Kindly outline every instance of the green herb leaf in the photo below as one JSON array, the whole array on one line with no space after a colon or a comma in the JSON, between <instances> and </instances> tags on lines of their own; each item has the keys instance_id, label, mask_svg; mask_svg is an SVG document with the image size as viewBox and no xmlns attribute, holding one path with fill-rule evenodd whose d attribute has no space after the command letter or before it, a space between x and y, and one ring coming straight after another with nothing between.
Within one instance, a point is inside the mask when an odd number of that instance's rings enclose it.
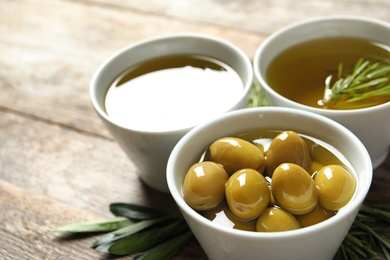
<instances>
[{"instance_id":1,"label":"green herb leaf","mask_svg":"<svg viewBox=\"0 0 390 260\"><path fill-rule=\"evenodd\" d=\"M265 93L261 87L258 81L254 80L252 83L252 84L249 95L249 100L247 106L248 107L254 107L265 106L269 105L269 103L266 97Z\"/></svg>"},{"instance_id":2,"label":"green herb leaf","mask_svg":"<svg viewBox=\"0 0 390 260\"><path fill-rule=\"evenodd\" d=\"M163 222L170 218L161 218L159 219L153 219L140 221L135 223L131 225L126 226L120 229L114 231L103 236L97 240L92 244L92 248L96 248L101 245L105 244L109 244L121 239L129 236L145 229L154 225ZM97 249L101 252L102 250ZM103 248L102 246L101 249Z\"/></svg>"},{"instance_id":3,"label":"green herb leaf","mask_svg":"<svg viewBox=\"0 0 390 260\"><path fill-rule=\"evenodd\" d=\"M367 205L362 205L359 212L359 216L360 218L364 218L365 221L373 220L374 223L376 218L379 218L378 219L386 222L390 225L390 208L386 205L371 206Z\"/></svg>"},{"instance_id":4,"label":"green herb leaf","mask_svg":"<svg viewBox=\"0 0 390 260\"><path fill-rule=\"evenodd\" d=\"M112 254L119 255L123 255L132 254L146 250L178 234L179 230L183 231L183 221L176 221L168 225L153 229L144 231L130 236L122 239L115 242L109 247L108 252Z\"/></svg>"},{"instance_id":5,"label":"green herb leaf","mask_svg":"<svg viewBox=\"0 0 390 260\"><path fill-rule=\"evenodd\" d=\"M80 233L101 232L107 232L115 230L134 223L134 222L124 217L115 217L117 218L113 218L102 220L91 221L85 222L81 222L68 225L51 229L51 231L58 232Z\"/></svg>"},{"instance_id":6,"label":"green herb leaf","mask_svg":"<svg viewBox=\"0 0 390 260\"><path fill-rule=\"evenodd\" d=\"M166 259L171 259L180 252L185 245L193 238L193 235L191 231L187 231L182 234L167 241L141 254L136 256L134 259L137 260L145 260Z\"/></svg>"},{"instance_id":7,"label":"green herb leaf","mask_svg":"<svg viewBox=\"0 0 390 260\"><path fill-rule=\"evenodd\" d=\"M143 220L162 217L167 215L167 213L157 210L143 206L133 204L121 203L111 203L110 206L110 211L115 215L124 217L135 220Z\"/></svg>"}]
</instances>

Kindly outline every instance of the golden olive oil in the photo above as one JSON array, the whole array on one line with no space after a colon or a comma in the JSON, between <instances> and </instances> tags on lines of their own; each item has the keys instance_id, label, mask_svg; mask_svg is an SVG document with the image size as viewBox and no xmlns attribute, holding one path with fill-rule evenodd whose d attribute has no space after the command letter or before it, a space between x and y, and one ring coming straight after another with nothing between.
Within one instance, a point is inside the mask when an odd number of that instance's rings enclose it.
<instances>
[{"instance_id":1,"label":"golden olive oil","mask_svg":"<svg viewBox=\"0 0 390 260\"><path fill-rule=\"evenodd\" d=\"M192 127L230 109L236 102L244 90L243 82L235 70L221 61L207 57L191 55L172 55L149 60L131 67L119 75L108 89L105 99L105 105L106 113L115 121L126 127L146 131L167 131Z\"/></svg>"},{"instance_id":2,"label":"golden olive oil","mask_svg":"<svg viewBox=\"0 0 390 260\"><path fill-rule=\"evenodd\" d=\"M302 104L314 107L323 107L317 102L324 97L325 80L329 75L333 75L333 79L337 79L338 64L342 63L347 70L351 70L360 57L367 60L378 61L390 64L390 47L379 43L357 38L337 37L333 38L325 38L308 41L291 47L287 49L274 58L269 65L266 72L266 81L276 92L289 99ZM390 101L390 94L379 99L363 101L368 104L374 101L378 101L382 103Z\"/></svg>"}]
</instances>

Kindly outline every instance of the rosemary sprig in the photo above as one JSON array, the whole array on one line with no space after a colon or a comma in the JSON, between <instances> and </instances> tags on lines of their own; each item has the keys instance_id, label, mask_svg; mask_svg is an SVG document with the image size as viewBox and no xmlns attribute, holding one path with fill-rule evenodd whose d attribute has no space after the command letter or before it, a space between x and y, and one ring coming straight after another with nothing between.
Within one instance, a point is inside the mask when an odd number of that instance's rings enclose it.
<instances>
[{"instance_id":1,"label":"rosemary sprig","mask_svg":"<svg viewBox=\"0 0 390 260\"><path fill-rule=\"evenodd\" d=\"M390 204L385 205L377 205L373 206L363 205L360 210L353 224L336 255L337 259L343 260L358 259L390 259Z\"/></svg>"},{"instance_id":2,"label":"rosemary sprig","mask_svg":"<svg viewBox=\"0 0 390 260\"><path fill-rule=\"evenodd\" d=\"M360 58L352 70L349 74L345 72L342 63L338 67L337 79L333 84L333 75L330 75L326 78L325 83L324 98L318 102L325 108L336 109L352 109L372 106L377 105L383 102L374 98L382 98L388 96L390 97L390 65L383 62L366 60Z\"/></svg>"},{"instance_id":3,"label":"rosemary sprig","mask_svg":"<svg viewBox=\"0 0 390 260\"><path fill-rule=\"evenodd\" d=\"M265 95L265 93L262 89L258 81L254 80L252 83L251 89L249 95L249 100L247 104L247 107L254 107L265 106L269 105L269 103Z\"/></svg>"}]
</instances>

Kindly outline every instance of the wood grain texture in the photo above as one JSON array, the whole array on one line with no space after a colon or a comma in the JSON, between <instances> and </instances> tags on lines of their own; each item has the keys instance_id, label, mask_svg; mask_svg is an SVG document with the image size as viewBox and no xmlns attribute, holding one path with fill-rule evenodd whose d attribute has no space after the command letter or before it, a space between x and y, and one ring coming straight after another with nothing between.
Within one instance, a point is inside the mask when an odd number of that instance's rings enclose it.
<instances>
[{"instance_id":1,"label":"wood grain texture","mask_svg":"<svg viewBox=\"0 0 390 260\"><path fill-rule=\"evenodd\" d=\"M264 36L259 36L254 33L243 32L225 27L211 25L206 27L202 23L174 20L166 16L148 15L129 9L89 2L85 5L81 2L53 1L40 1L39 6L34 0L0 1L0 10L10 10L0 17L0 52L4 54L0 61L0 78L5 79L0 82L1 95L0 100L1 106L33 115L51 122L55 122L84 131L110 136L102 125L92 108L89 97L89 83L95 70L108 56L126 45L138 40L155 35L185 31L192 32L207 33L225 38L244 48L249 55L253 55L258 44L262 41Z\"/></svg>"},{"instance_id":2,"label":"wood grain texture","mask_svg":"<svg viewBox=\"0 0 390 260\"><path fill-rule=\"evenodd\" d=\"M362 1L356 0L342 1L336 0L320 1L306 1L265 0L259 1L237 0L189 0L185 1L179 0L165 1L153 0L143 1L141 5L138 0L123 1L117 0L109 2L123 7L142 12L150 15L161 14L178 19L190 20L194 20L205 23L205 26L210 25L217 25L267 35L291 23L305 19L328 15L346 15L363 16L390 21L389 12L390 2L386 0L378 0ZM107 0L99 0L100 3L107 3Z\"/></svg>"},{"instance_id":3,"label":"wood grain texture","mask_svg":"<svg viewBox=\"0 0 390 260\"><path fill-rule=\"evenodd\" d=\"M72 239L68 236L61 236L49 231L49 227L54 227L60 225L64 222L71 222L95 219L100 217L88 212L59 202L33 192L28 191L0 180L0 195L2 212L0 219L2 224L0 228L1 233L0 242L2 250L0 252L2 259L64 259L68 257L71 259L97 259L100 255L93 250L88 250L89 245L94 241L90 238ZM84 246L87 250L80 250L80 246ZM62 247L60 244L67 245Z\"/></svg>"},{"instance_id":4,"label":"wood grain texture","mask_svg":"<svg viewBox=\"0 0 390 260\"><path fill-rule=\"evenodd\" d=\"M120 149L103 125L91 106L89 98L89 83L97 67L110 55L126 45L151 36L176 32L198 32L219 36L236 44L252 58L260 43L275 30L302 19L321 15L338 14L360 15L390 21L390 2L386 0L275 1L235 0L186 0L149 0L145 1L133 0L1 0L0 6L0 129L0 259L111 259L112 256L99 253L89 247L94 240L92 236L73 237L50 232L49 228L75 222L112 217L108 209L109 203L117 201L137 203L165 210L178 210L170 194L162 194L147 187L137 178L136 168ZM366 202L373 203L389 202L390 156L386 162L375 171L373 183ZM175 259L207 259L197 242L193 240Z\"/></svg>"}]
</instances>

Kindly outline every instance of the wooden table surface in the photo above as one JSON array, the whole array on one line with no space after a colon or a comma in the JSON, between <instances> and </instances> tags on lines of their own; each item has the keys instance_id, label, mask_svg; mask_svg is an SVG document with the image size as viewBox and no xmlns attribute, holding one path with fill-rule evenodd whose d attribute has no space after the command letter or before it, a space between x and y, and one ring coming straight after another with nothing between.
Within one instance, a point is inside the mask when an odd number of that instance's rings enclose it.
<instances>
[{"instance_id":1,"label":"wooden table surface","mask_svg":"<svg viewBox=\"0 0 390 260\"><path fill-rule=\"evenodd\" d=\"M232 1L212 0L130 0L126 1L116 0L0 0L0 232L0 259L110 259L111 257L89 248L95 237L71 237L49 232L50 228L75 222L111 217L108 207L109 203L118 201L135 203L170 210L176 207L170 195L154 191L142 184L135 174L135 166L127 158L105 128L92 108L89 97L89 85L92 75L99 65L112 53L128 44L146 37L172 32L201 32L225 38L242 48L252 58L256 49L263 40L274 31L293 22L321 15L344 14L374 17L390 22L390 0L331 0L297 1L275 0L271 1L239 0ZM375 171L372 188L367 198L368 202L389 202L390 157ZM205 254L195 240L189 244L176 259L206 259Z\"/></svg>"}]
</instances>

